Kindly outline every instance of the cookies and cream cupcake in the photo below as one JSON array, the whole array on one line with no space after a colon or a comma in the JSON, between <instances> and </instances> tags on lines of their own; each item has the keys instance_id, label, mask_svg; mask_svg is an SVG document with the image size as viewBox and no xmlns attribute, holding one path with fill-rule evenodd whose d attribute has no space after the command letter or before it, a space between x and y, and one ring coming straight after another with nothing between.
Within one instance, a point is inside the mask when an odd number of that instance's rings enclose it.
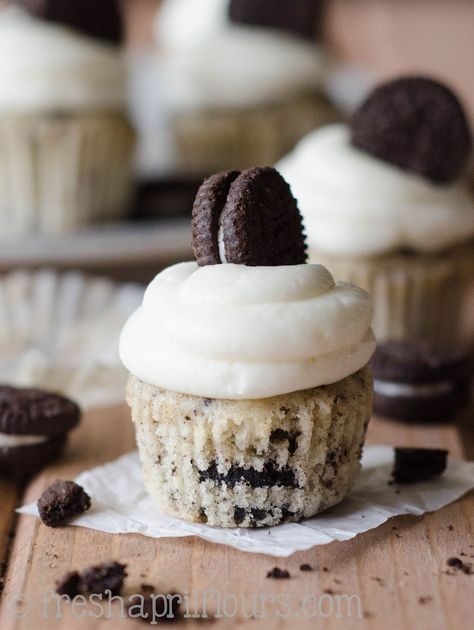
<instances>
[{"instance_id":1,"label":"cookies and cream cupcake","mask_svg":"<svg viewBox=\"0 0 474 630\"><path fill-rule=\"evenodd\" d=\"M93 221L118 217L126 209L131 181L130 170L134 136L126 115L125 69L119 47L122 34L122 24L116 0L75 0L43 1L20 0L0 10L0 238L17 234L62 233Z\"/></svg>"},{"instance_id":2,"label":"cookies and cream cupcake","mask_svg":"<svg viewBox=\"0 0 474 630\"><path fill-rule=\"evenodd\" d=\"M420 337L447 338L455 336L474 336L473 326L465 330L462 323L468 287L472 287L474 264L474 197L466 181L465 172L471 151L471 136L462 106L450 90L437 82L423 78L402 78L380 86L366 100L352 118L350 125L331 125L310 134L277 166L290 184L303 214L309 244L310 260L326 265L337 278L349 279L370 292L374 300L374 329L379 339L402 339Z\"/></svg>"},{"instance_id":3,"label":"cookies and cream cupcake","mask_svg":"<svg viewBox=\"0 0 474 630\"><path fill-rule=\"evenodd\" d=\"M260 527L310 517L338 502L347 494L357 472L372 405L372 381L367 365L376 345L370 328L371 301L367 293L347 283L336 283L324 266L307 264L300 214L286 182L273 168L255 168L240 172L223 172L204 181L193 207L193 244L197 261L178 264L160 272L146 290L143 303L124 327L120 342L121 359L131 373L127 390L147 489L159 509L188 520L228 527Z\"/></svg>"},{"instance_id":4,"label":"cookies and cream cupcake","mask_svg":"<svg viewBox=\"0 0 474 630\"><path fill-rule=\"evenodd\" d=\"M160 87L161 127L164 138L159 142L169 149L159 155L161 172L168 176L196 175L202 178L218 170L246 168L255 164L270 164L287 152L306 133L316 127L336 119L335 111L323 94L322 81L324 62L322 50L315 42L321 2L317 0L300 0L287 11L278 0L163 0L156 15L155 31L158 50L156 59L154 80ZM146 133L142 140L141 155L144 169L156 152L154 134ZM155 112L154 117L158 124L159 115Z\"/></svg>"}]
</instances>

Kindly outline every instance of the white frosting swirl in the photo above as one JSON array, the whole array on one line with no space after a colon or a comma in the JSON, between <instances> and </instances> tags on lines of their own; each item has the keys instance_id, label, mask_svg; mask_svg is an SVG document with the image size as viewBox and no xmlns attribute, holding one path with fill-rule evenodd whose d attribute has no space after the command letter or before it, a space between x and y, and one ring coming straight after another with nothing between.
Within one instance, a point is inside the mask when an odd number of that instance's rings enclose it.
<instances>
[{"instance_id":1,"label":"white frosting swirl","mask_svg":"<svg viewBox=\"0 0 474 630\"><path fill-rule=\"evenodd\" d=\"M153 385L187 394L213 398L236 399L259 399L335 382L355 372L367 363L375 348L375 341L370 327L371 301L367 293L347 283L335 283L330 273L320 265L303 265L272 267L248 267L243 265L225 264L201 267L191 262L173 266L160 273L147 288L142 306L133 314L123 329L120 341L120 356L127 369L138 378Z\"/></svg>"},{"instance_id":2,"label":"white frosting swirl","mask_svg":"<svg viewBox=\"0 0 474 630\"><path fill-rule=\"evenodd\" d=\"M182 109L201 107L248 106L291 96L298 90L312 90L321 84L322 64L321 53L314 44L281 31L231 24L227 16L229 0L164 0L157 13L155 27L156 38L160 47L159 66L163 76L165 94L171 108Z\"/></svg>"},{"instance_id":3,"label":"white frosting swirl","mask_svg":"<svg viewBox=\"0 0 474 630\"><path fill-rule=\"evenodd\" d=\"M126 90L126 74L121 54L113 45L92 39L65 27L35 18L16 6L8 6L0 10L0 111L10 111L15 113L56 109L77 110L93 108L125 108Z\"/></svg>"},{"instance_id":4,"label":"white frosting swirl","mask_svg":"<svg viewBox=\"0 0 474 630\"><path fill-rule=\"evenodd\" d=\"M443 186L437 185L373 157L351 145L347 125L331 125L311 133L298 144L294 151L279 162L276 167L290 185L303 215L310 248L323 253L352 256L375 256L401 248L410 248L419 252L436 252L468 239L474 235L474 199L463 182Z\"/></svg>"}]
</instances>

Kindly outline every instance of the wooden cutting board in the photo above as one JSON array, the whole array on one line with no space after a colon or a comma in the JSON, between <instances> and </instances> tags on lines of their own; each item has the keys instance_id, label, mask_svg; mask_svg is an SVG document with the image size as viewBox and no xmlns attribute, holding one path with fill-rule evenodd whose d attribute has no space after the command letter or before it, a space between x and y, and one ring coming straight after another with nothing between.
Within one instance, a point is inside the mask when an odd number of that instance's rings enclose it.
<instances>
[{"instance_id":1,"label":"wooden cutting board","mask_svg":"<svg viewBox=\"0 0 474 630\"><path fill-rule=\"evenodd\" d=\"M159 592L189 593L198 601L197 609L202 612L202 595L208 588L208 615L217 611L218 596L230 617L197 621L186 619L173 627L201 627L204 621L218 628L327 628L374 629L460 630L472 628L474 576L447 569L446 560L453 555L474 563L474 492L439 511L422 517L399 517L350 541L322 546L282 559L244 553L193 538L155 540L138 535L111 535L77 527L49 529L32 516L14 517L14 505L35 500L46 486L57 477L71 478L82 470L112 459L134 447L133 430L127 409L122 406L87 412L79 430L74 433L65 456L37 477L23 492L7 483L0 483L0 549L4 587L0 607L0 630L86 629L105 630L119 627L125 630L142 627L138 621L121 618L119 603L111 609L114 619L77 616L98 613L91 605L73 610L66 604L57 611L54 597L44 602L45 595L65 572L110 559L126 562L128 569L125 596L139 592L141 583L153 584ZM370 424L369 442L385 444L448 447L452 456L472 458L474 454L471 412L458 427L409 427L375 418ZM275 566L289 570L291 579L269 580L265 574ZM356 595L359 599L352 598L352 616L348 617L349 601L336 595ZM309 563L315 570L303 573L299 568L302 563ZM255 598L258 605L253 611L259 618L247 618ZM235 600L239 609L234 617ZM359 617L357 600L361 608Z\"/></svg>"}]
</instances>

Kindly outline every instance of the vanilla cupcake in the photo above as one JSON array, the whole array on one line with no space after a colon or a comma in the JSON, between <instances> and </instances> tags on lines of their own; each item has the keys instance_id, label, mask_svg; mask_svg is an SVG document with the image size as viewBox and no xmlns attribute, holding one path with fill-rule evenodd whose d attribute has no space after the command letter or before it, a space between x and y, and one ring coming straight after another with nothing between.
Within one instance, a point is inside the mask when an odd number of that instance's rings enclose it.
<instances>
[{"instance_id":1,"label":"vanilla cupcake","mask_svg":"<svg viewBox=\"0 0 474 630\"><path fill-rule=\"evenodd\" d=\"M0 173L0 238L21 234L58 233L69 231L93 221L116 218L124 212L128 202L131 180L131 156L134 137L126 115L125 71L119 48L122 26L115 0L39 2L25 1L21 3L26 9L13 5L0 9L0 159L2 166Z\"/></svg>"},{"instance_id":2,"label":"vanilla cupcake","mask_svg":"<svg viewBox=\"0 0 474 630\"><path fill-rule=\"evenodd\" d=\"M164 176L206 176L215 171L228 168L242 169L252 165L272 163L291 149L301 137L312 129L337 118L335 111L323 94L322 81L324 66L323 54L315 39L321 2L317 0L301 0L288 11L274 0L163 0L156 15L155 32L158 49L154 80L159 86L161 113L155 113L156 124L161 121L162 142L169 148L166 154L160 153L160 173ZM141 161L144 169L156 151L153 146L155 136L146 130L141 142Z\"/></svg>"},{"instance_id":3,"label":"vanilla cupcake","mask_svg":"<svg viewBox=\"0 0 474 630\"><path fill-rule=\"evenodd\" d=\"M337 283L322 265L307 265L300 213L286 183L273 168L256 168L241 172L226 172L209 178L200 189L193 210L193 243L197 262L180 263L161 272L148 287L142 305L125 325L120 342L121 359L131 373L127 391L147 488L158 509L190 521L225 527L261 527L310 517L340 501L347 494L357 473L372 402L372 381L366 365L376 347L370 327L371 301L364 291L346 283Z\"/></svg>"},{"instance_id":4,"label":"vanilla cupcake","mask_svg":"<svg viewBox=\"0 0 474 630\"><path fill-rule=\"evenodd\" d=\"M473 289L474 271L474 198L466 180L466 167L471 151L471 136L463 109L456 97L445 87L431 80L420 78L404 78L382 85L370 95L353 117L350 125L332 125L308 135L278 166L299 202L308 237L310 261L325 264L337 279L348 279L369 291L374 301L374 329L378 339L397 340L424 337L438 339L474 339L473 323L465 321L466 302Z\"/></svg>"}]
</instances>

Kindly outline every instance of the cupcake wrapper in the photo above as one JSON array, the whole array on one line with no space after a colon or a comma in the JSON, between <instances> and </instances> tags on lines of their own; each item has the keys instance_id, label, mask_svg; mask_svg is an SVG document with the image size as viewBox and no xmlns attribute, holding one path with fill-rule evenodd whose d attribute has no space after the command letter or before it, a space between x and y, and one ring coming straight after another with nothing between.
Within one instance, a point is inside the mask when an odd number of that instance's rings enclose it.
<instances>
[{"instance_id":1,"label":"cupcake wrapper","mask_svg":"<svg viewBox=\"0 0 474 630\"><path fill-rule=\"evenodd\" d=\"M467 316L469 300L474 289L474 247L464 246L442 255L400 254L374 260L342 259L311 253L311 261L326 266L338 281L348 281L367 290L373 298L374 308L372 326L378 341L424 338L448 341L472 341L474 334L472 312Z\"/></svg>"},{"instance_id":2,"label":"cupcake wrapper","mask_svg":"<svg viewBox=\"0 0 474 630\"><path fill-rule=\"evenodd\" d=\"M26 115L11 115L1 114L0 122L0 235L35 233L63 233L92 221L112 219L122 215L128 203L131 186L131 158L134 141L134 134L125 116L93 114L73 115L48 114Z\"/></svg>"},{"instance_id":3,"label":"cupcake wrapper","mask_svg":"<svg viewBox=\"0 0 474 630\"><path fill-rule=\"evenodd\" d=\"M131 406L146 488L159 509L187 520L225 527L261 527L311 516L340 501L348 491L359 468L359 462L372 404L371 376L366 368L335 384L262 400L245 401L213 400L175 393L146 384L130 375L126 398Z\"/></svg>"},{"instance_id":4,"label":"cupcake wrapper","mask_svg":"<svg viewBox=\"0 0 474 630\"><path fill-rule=\"evenodd\" d=\"M241 170L259 164L265 165L272 164L291 150L302 137L315 128L339 119L335 109L320 93L301 96L291 101L254 108L228 109L219 109L185 112L176 115L172 123L179 169L185 172L205 175L225 169Z\"/></svg>"}]
</instances>

